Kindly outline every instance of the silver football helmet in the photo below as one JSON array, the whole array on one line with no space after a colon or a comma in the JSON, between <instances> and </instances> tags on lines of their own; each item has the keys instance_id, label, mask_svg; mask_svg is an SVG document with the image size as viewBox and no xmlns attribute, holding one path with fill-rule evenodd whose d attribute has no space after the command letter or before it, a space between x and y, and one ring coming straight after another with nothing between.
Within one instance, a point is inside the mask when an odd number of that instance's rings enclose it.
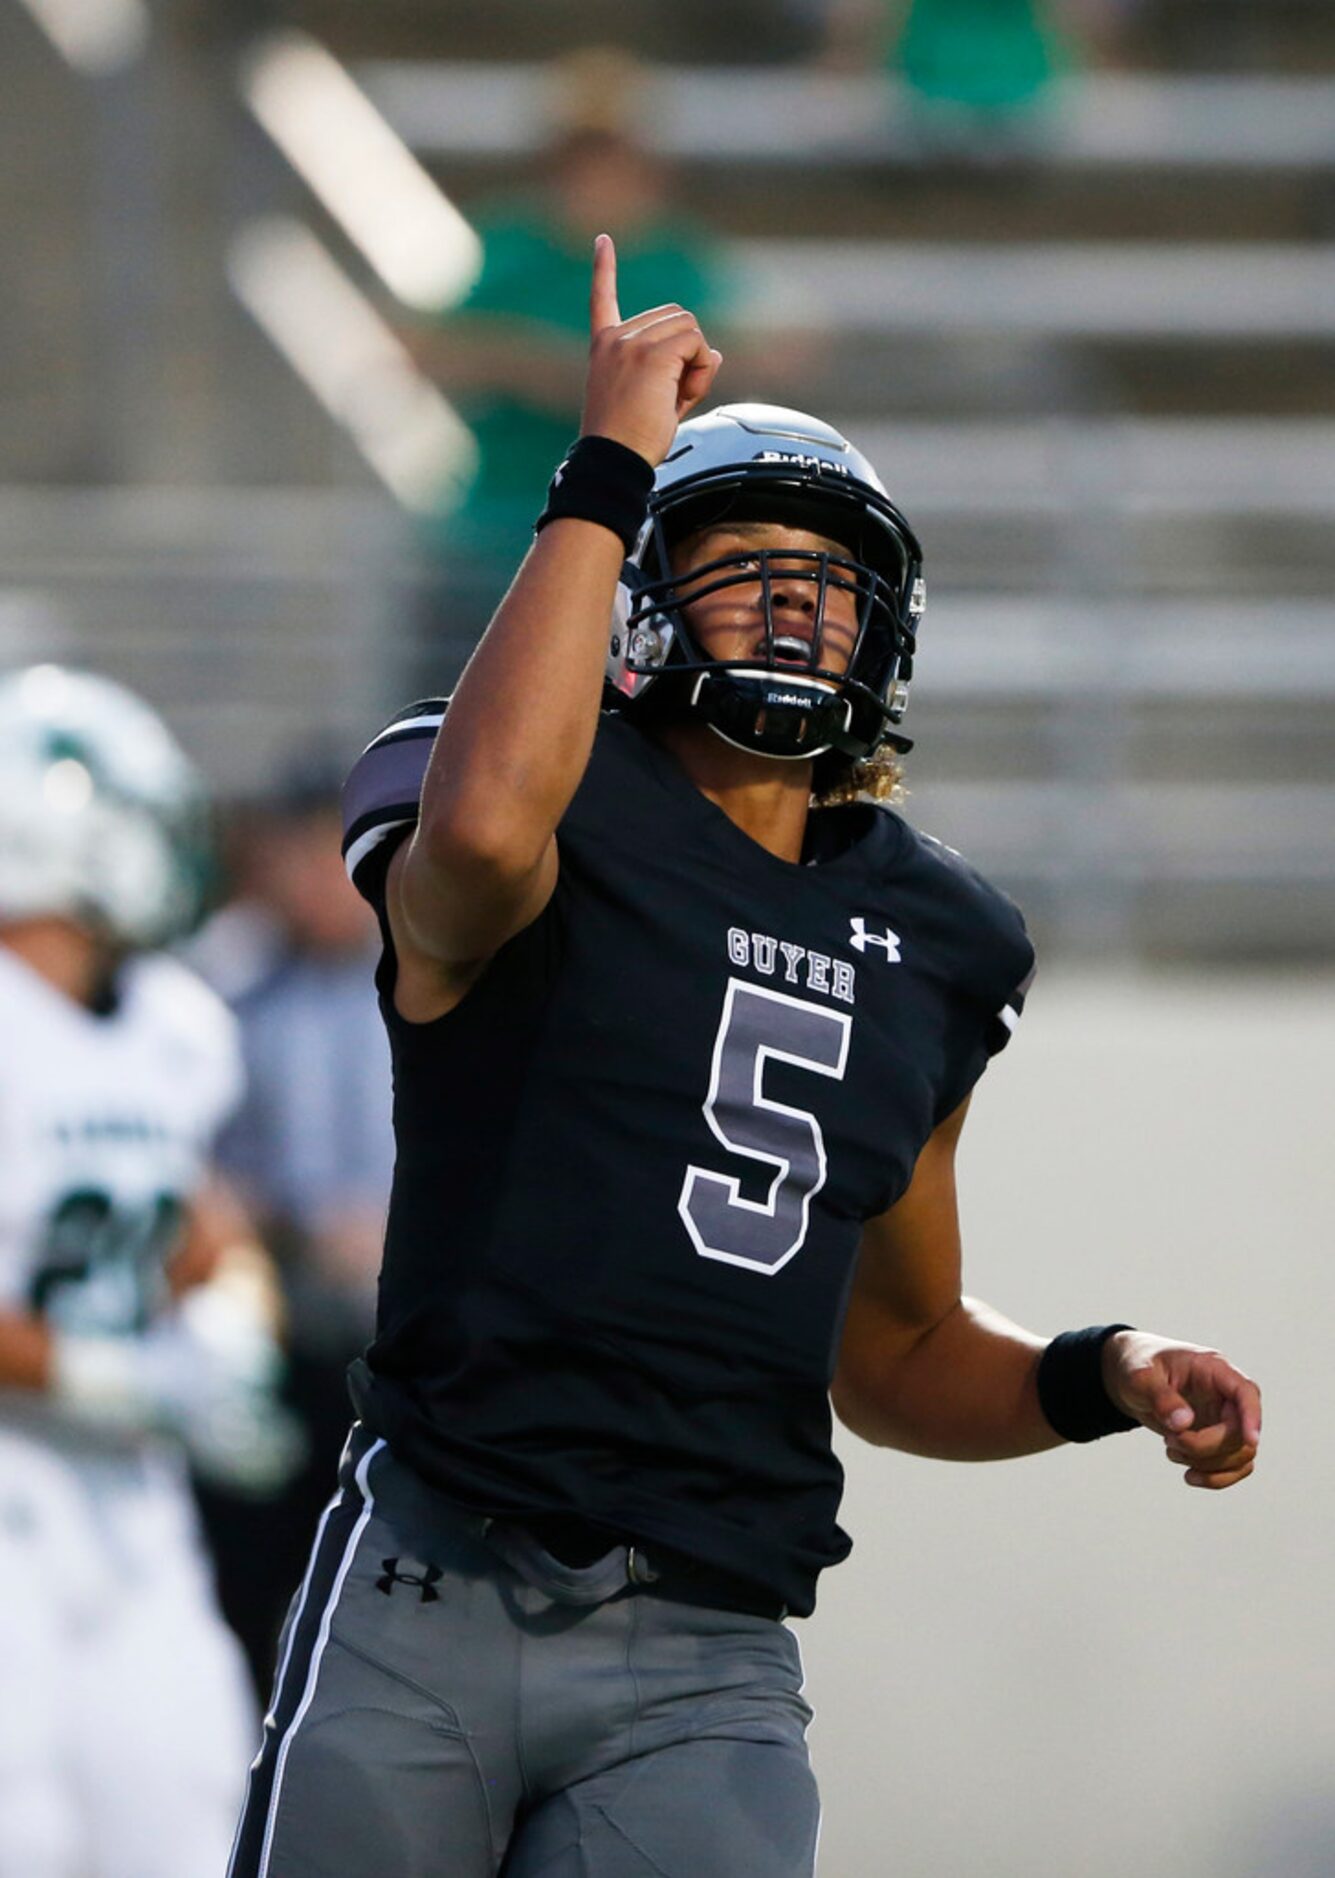
<instances>
[{"instance_id":1,"label":"silver football helmet","mask_svg":"<svg viewBox=\"0 0 1335 1878\"><path fill-rule=\"evenodd\" d=\"M188 931L203 910L209 860L207 806L200 777L157 715L135 695L110 679L53 665L38 665L0 679L0 922L58 914L84 922L115 946L135 949L162 945Z\"/></svg>"},{"instance_id":2,"label":"silver football helmet","mask_svg":"<svg viewBox=\"0 0 1335 1878\"><path fill-rule=\"evenodd\" d=\"M608 691L625 706L690 711L730 742L779 758L860 760L885 742L902 751L911 746L896 730L907 703L917 629L926 602L920 546L905 517L894 507L870 462L832 426L800 412L758 404L734 404L685 422L657 475L645 529L625 570L612 625L607 668ZM710 660L693 640L683 608L723 588L760 581L764 632L763 650L746 659ZM806 530L847 548L847 554L784 550L724 556L680 578L673 568L673 549L700 529L731 522L773 522ZM836 672L822 664L824 606L833 586L857 596L857 634L846 668ZM787 644L772 602L772 587L779 580L816 586L810 640Z\"/></svg>"}]
</instances>

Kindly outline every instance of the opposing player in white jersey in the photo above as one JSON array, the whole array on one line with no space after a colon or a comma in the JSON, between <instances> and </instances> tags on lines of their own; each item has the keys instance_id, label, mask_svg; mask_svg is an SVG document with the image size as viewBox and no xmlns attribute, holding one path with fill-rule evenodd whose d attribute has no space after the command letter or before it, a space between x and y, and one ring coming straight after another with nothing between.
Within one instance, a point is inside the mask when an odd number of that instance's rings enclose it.
<instances>
[{"instance_id":1,"label":"opposing player in white jersey","mask_svg":"<svg viewBox=\"0 0 1335 1878\"><path fill-rule=\"evenodd\" d=\"M186 1481L185 1452L204 1470L261 1483L284 1465L284 1423L272 1400L279 1365L254 1252L243 1252L235 1220L207 1190L210 1141L239 1091L239 1062L230 1016L209 990L157 948L189 925L200 900L202 798L193 770L155 714L111 682L46 665L0 681L0 1595L0 1878L214 1878L224 1869L253 1718L240 1652L216 1611Z\"/></svg>"}]
</instances>

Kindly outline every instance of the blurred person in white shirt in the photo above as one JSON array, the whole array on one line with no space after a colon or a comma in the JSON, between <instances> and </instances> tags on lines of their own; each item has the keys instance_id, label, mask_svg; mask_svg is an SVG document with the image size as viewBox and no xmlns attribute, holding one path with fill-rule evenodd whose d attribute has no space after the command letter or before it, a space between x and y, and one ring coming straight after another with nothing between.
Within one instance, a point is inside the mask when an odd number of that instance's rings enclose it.
<instances>
[{"instance_id":1,"label":"blurred person in white shirt","mask_svg":"<svg viewBox=\"0 0 1335 1878\"><path fill-rule=\"evenodd\" d=\"M211 1177L213 1138L241 1090L235 1025L216 995L161 948L194 921L206 873L203 797L193 769L157 717L133 694L102 678L42 665L0 680L0 1308L0 1878L214 1878L225 1864L253 1709L240 1652L217 1611L183 1465L261 1492L293 1465L294 1429L274 1398L281 1365L268 1270L243 1215Z\"/></svg>"}]
</instances>

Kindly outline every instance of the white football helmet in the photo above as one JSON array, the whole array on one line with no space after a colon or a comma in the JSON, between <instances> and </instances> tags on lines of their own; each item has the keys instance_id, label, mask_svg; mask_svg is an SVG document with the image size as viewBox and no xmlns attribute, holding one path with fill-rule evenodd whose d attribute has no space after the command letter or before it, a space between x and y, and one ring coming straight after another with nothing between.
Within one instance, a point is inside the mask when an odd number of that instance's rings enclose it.
<instances>
[{"instance_id":1,"label":"white football helmet","mask_svg":"<svg viewBox=\"0 0 1335 1878\"><path fill-rule=\"evenodd\" d=\"M612 628L606 675L610 695L621 708L690 711L727 740L771 756L857 762L885 743L903 751L910 744L897 730L906 706L918 630L925 604L921 548L903 513L892 504L870 461L832 426L805 413L760 404L732 404L684 422L656 476L646 527L625 569ZM676 544L702 527L741 521L789 523L842 545L844 554L812 551L724 556L678 581L670 560ZM722 588L761 581L765 632L763 653L726 662L709 659L694 642L683 609ZM838 585L857 595L858 635L845 671L826 670L822 662L824 609L828 588ZM774 565L781 565L784 585L805 581L813 588L814 629L805 650L786 645L771 600Z\"/></svg>"},{"instance_id":2,"label":"white football helmet","mask_svg":"<svg viewBox=\"0 0 1335 1878\"><path fill-rule=\"evenodd\" d=\"M80 920L118 948L158 947L188 931L202 913L209 868L207 804L200 777L153 709L124 687L99 675L41 664L0 679L0 922L58 914Z\"/></svg>"}]
</instances>

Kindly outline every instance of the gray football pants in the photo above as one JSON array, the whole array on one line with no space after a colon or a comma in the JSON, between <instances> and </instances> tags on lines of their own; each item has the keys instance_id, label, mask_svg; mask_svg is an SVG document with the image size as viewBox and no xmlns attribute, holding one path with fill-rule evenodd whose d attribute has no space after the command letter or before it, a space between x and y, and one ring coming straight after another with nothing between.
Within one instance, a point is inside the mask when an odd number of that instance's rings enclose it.
<instances>
[{"instance_id":1,"label":"gray football pants","mask_svg":"<svg viewBox=\"0 0 1335 1878\"><path fill-rule=\"evenodd\" d=\"M283 1637L275 1689L230 1863L229 1878L598 1878L811 1878L819 1811L804 1740L808 1721L797 1641L785 1626L771 1619L680 1604L608 1581L607 1562L575 1571L533 1547L517 1568L499 1557L494 1539L356 1428Z\"/></svg>"}]
</instances>

